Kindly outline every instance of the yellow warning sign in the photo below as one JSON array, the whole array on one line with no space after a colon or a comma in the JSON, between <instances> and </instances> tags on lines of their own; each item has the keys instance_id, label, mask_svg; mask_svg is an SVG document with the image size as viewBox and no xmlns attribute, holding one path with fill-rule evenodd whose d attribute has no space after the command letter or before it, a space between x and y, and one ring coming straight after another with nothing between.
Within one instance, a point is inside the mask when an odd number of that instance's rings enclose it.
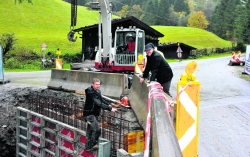
<instances>
[{"instance_id":1,"label":"yellow warning sign","mask_svg":"<svg viewBox=\"0 0 250 157\"><path fill-rule=\"evenodd\" d=\"M200 84L197 80L196 82L196 78L193 73L197 68L197 64L196 62L192 62L187 65L186 69L186 73L182 74L180 81L177 84L177 93L182 92L177 99L176 104L177 104L176 113L176 133L179 143L182 152L184 157L191 157L198 156L198 121L199 117L200 95Z\"/></svg>"}]
</instances>

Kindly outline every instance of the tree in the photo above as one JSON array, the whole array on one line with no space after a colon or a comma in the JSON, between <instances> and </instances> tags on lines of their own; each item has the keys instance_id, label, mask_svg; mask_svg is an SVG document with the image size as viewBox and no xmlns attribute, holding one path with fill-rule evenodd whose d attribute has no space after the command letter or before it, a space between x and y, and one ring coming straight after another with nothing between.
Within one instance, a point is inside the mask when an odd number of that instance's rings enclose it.
<instances>
[{"instance_id":1,"label":"tree","mask_svg":"<svg viewBox=\"0 0 250 157\"><path fill-rule=\"evenodd\" d=\"M240 2L239 0L221 0L221 2L219 4L215 9L213 14L212 15L210 23L211 25L211 31L220 37L224 39L229 39L233 38L234 34L235 22L237 15L235 11Z\"/></svg>"},{"instance_id":2,"label":"tree","mask_svg":"<svg viewBox=\"0 0 250 157\"><path fill-rule=\"evenodd\" d=\"M241 42L248 43L248 39L250 36L250 32L249 28L250 24L250 14L249 7L250 1L244 1L242 0L241 3L242 4L238 6L235 11L237 16L236 15L235 20L234 37L239 40L236 41Z\"/></svg>"},{"instance_id":3,"label":"tree","mask_svg":"<svg viewBox=\"0 0 250 157\"><path fill-rule=\"evenodd\" d=\"M207 28L207 27L209 23L206 19L206 18L203 12L202 11L198 11L198 12L193 13L188 20L188 22L187 26L190 27L198 28L203 29Z\"/></svg>"},{"instance_id":4,"label":"tree","mask_svg":"<svg viewBox=\"0 0 250 157\"><path fill-rule=\"evenodd\" d=\"M174 7L174 11L179 12L185 12L187 14L191 13L190 12L188 4L185 0L175 0Z\"/></svg>"},{"instance_id":5,"label":"tree","mask_svg":"<svg viewBox=\"0 0 250 157\"><path fill-rule=\"evenodd\" d=\"M169 11L170 6L169 4L169 0L159 0L158 3L158 10L157 8L158 14L157 14L158 16L156 22L157 25L168 25Z\"/></svg>"},{"instance_id":6,"label":"tree","mask_svg":"<svg viewBox=\"0 0 250 157\"><path fill-rule=\"evenodd\" d=\"M14 44L15 44L17 39L14 37L14 33L12 34L3 34L0 38L0 44L2 45L3 55L4 56L11 50L13 49Z\"/></svg>"},{"instance_id":7,"label":"tree","mask_svg":"<svg viewBox=\"0 0 250 157\"><path fill-rule=\"evenodd\" d=\"M172 5L169 9L169 13L168 24L171 26L176 26L178 23L178 13L174 11L174 9Z\"/></svg>"},{"instance_id":8,"label":"tree","mask_svg":"<svg viewBox=\"0 0 250 157\"><path fill-rule=\"evenodd\" d=\"M177 25L180 26L187 26L188 22L188 20L190 17L190 15L187 15L183 14L178 17L178 21Z\"/></svg>"},{"instance_id":9,"label":"tree","mask_svg":"<svg viewBox=\"0 0 250 157\"><path fill-rule=\"evenodd\" d=\"M122 6L122 9L118 12L116 14L121 17L126 17L129 11L129 6L127 5Z\"/></svg>"},{"instance_id":10,"label":"tree","mask_svg":"<svg viewBox=\"0 0 250 157\"><path fill-rule=\"evenodd\" d=\"M141 5L133 5L132 9L129 11L129 15L132 16L136 17L137 19L142 20L144 16L143 12L140 6Z\"/></svg>"},{"instance_id":11,"label":"tree","mask_svg":"<svg viewBox=\"0 0 250 157\"><path fill-rule=\"evenodd\" d=\"M157 1L153 0L149 0L144 7L143 10L147 11L144 13L145 15L143 19L143 23L144 22L149 25L155 25L158 13L157 15L157 12L156 14L158 5Z\"/></svg>"},{"instance_id":12,"label":"tree","mask_svg":"<svg viewBox=\"0 0 250 157\"><path fill-rule=\"evenodd\" d=\"M140 6L141 5L132 5L134 6L130 9L128 5L124 5L120 11L115 14L121 17L133 16L139 19L140 20L142 20L144 16L143 12Z\"/></svg>"}]
</instances>

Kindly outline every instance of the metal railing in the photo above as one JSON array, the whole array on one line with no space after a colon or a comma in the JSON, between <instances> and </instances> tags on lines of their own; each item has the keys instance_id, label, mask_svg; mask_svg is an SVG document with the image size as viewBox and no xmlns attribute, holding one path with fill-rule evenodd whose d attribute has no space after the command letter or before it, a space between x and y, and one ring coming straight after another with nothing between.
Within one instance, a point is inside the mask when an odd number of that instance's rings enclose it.
<instances>
[{"instance_id":1,"label":"metal railing","mask_svg":"<svg viewBox=\"0 0 250 157\"><path fill-rule=\"evenodd\" d=\"M130 65L135 63L135 54L118 54L116 55L115 56L115 61L116 65Z\"/></svg>"}]
</instances>

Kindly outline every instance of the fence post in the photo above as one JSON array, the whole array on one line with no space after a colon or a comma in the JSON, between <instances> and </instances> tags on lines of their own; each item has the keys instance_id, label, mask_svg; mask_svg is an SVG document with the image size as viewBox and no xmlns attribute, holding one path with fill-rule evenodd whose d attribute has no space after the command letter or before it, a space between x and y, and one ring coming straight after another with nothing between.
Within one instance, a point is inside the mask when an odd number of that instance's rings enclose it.
<instances>
[{"instance_id":1,"label":"fence post","mask_svg":"<svg viewBox=\"0 0 250 157\"><path fill-rule=\"evenodd\" d=\"M191 157L198 156L198 121L199 117L200 95L200 84L201 83L196 80L196 76L192 73L197 69L197 64L195 61L191 61L186 67L186 72L181 75L180 81L178 81L177 86L177 93L179 93L179 97L178 97L176 102L177 106L176 111L176 133L180 146L182 153L184 157Z\"/></svg>"}]
</instances>

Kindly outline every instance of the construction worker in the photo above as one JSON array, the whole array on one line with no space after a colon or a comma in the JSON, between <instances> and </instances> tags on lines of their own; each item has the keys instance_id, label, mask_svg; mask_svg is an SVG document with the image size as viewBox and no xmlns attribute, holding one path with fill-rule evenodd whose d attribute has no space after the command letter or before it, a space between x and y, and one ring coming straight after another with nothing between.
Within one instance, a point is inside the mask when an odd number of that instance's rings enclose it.
<instances>
[{"instance_id":1,"label":"construction worker","mask_svg":"<svg viewBox=\"0 0 250 157\"><path fill-rule=\"evenodd\" d=\"M135 49L135 43L134 39L132 35L130 35L129 38L129 40L125 48L125 51L126 49L128 53L134 53Z\"/></svg>"},{"instance_id":2,"label":"construction worker","mask_svg":"<svg viewBox=\"0 0 250 157\"><path fill-rule=\"evenodd\" d=\"M173 73L171 68L165 59L161 54L154 50L154 46L152 43L148 43L145 47L147 58L146 66L144 70L143 75L139 75L141 84L144 80L144 78L147 78L149 74L150 70L151 72L150 82L151 81L155 81L159 82L162 86L165 93L172 97L169 91L170 85L171 85L171 81L173 77Z\"/></svg>"},{"instance_id":3,"label":"construction worker","mask_svg":"<svg viewBox=\"0 0 250 157\"><path fill-rule=\"evenodd\" d=\"M94 78L92 82L92 85L86 89L85 88L86 98L83 114L84 114L84 117L87 122L86 142L86 143L85 147L86 151L94 151L98 149L98 139L101 133L101 129L100 128L97 120L100 113L101 109L108 110L114 112L118 111L117 110L116 108L112 108L111 104L110 104L102 98L101 92L100 89L100 80L96 78Z\"/></svg>"}]
</instances>

